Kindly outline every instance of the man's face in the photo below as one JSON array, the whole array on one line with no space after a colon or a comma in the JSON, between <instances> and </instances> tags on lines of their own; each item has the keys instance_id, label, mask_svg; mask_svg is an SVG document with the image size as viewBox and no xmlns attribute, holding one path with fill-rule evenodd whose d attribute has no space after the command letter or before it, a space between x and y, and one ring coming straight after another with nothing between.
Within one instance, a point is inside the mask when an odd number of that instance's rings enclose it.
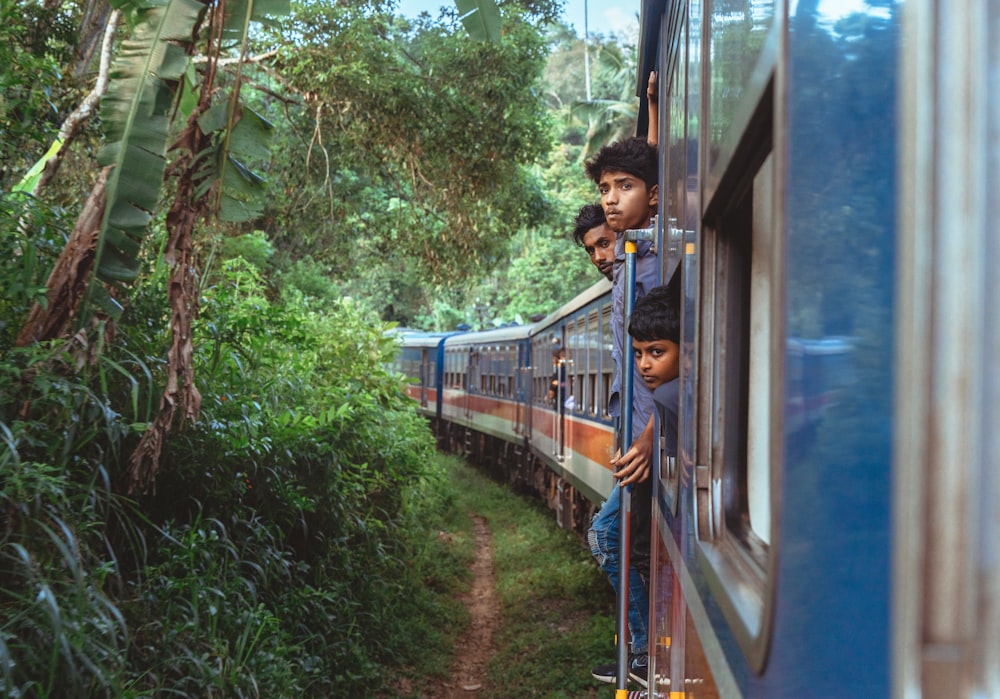
<instances>
[{"instance_id":1,"label":"man's face","mask_svg":"<svg viewBox=\"0 0 1000 699\"><path fill-rule=\"evenodd\" d=\"M603 275L612 281L613 267L615 256L615 234L605 222L588 230L582 240L583 246L591 261Z\"/></svg>"},{"instance_id":2,"label":"man's face","mask_svg":"<svg viewBox=\"0 0 1000 699\"><path fill-rule=\"evenodd\" d=\"M657 185L648 190L642 179L628 173L617 171L607 171L602 174L598 185L602 204L608 224L615 232L620 233L630 229L643 228L647 226L652 212L657 207Z\"/></svg>"}]
</instances>

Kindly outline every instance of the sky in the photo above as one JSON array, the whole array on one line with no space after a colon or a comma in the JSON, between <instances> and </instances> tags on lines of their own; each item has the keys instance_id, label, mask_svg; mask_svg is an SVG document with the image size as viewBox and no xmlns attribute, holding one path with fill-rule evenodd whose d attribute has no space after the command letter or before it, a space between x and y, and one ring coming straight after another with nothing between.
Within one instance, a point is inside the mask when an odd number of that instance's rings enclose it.
<instances>
[{"instance_id":1,"label":"sky","mask_svg":"<svg viewBox=\"0 0 1000 699\"><path fill-rule=\"evenodd\" d=\"M628 34L636 34L638 23L637 17L640 7L640 0L633 0L629 3L610 3L605 0L564 0L564 20L576 29L578 35L582 36L584 32L585 2L587 9L587 25L591 34L598 33L604 34L624 32ZM435 15L442 5L454 7L453 0L399 0L400 13L407 16L415 16L423 10Z\"/></svg>"}]
</instances>

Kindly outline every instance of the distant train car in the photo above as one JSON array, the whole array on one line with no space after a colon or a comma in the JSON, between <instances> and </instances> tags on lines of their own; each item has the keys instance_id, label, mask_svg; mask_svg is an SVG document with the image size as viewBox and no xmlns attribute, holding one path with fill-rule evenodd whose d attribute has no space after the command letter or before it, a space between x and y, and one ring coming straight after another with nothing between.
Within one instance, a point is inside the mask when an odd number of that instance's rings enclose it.
<instances>
[{"instance_id":1,"label":"distant train car","mask_svg":"<svg viewBox=\"0 0 1000 699\"><path fill-rule=\"evenodd\" d=\"M461 445L466 452L480 454L486 449L487 439L497 440L499 458L505 458L513 453L512 449L523 446L527 420L526 408L530 387L521 368L531 362L529 334L531 325L465 333L447 338L443 344L443 387L440 411L453 447ZM469 443L475 431L477 443L474 449Z\"/></svg>"},{"instance_id":2,"label":"distant train car","mask_svg":"<svg viewBox=\"0 0 1000 699\"><path fill-rule=\"evenodd\" d=\"M400 351L395 358L394 369L413 379L412 383L407 386L407 394L417 402L421 413L428 417L436 428L441 419L441 403L439 399L443 386L443 375L441 369L444 357L444 340L455 332L426 332L404 328L399 328L390 332L400 339Z\"/></svg>"}]
</instances>

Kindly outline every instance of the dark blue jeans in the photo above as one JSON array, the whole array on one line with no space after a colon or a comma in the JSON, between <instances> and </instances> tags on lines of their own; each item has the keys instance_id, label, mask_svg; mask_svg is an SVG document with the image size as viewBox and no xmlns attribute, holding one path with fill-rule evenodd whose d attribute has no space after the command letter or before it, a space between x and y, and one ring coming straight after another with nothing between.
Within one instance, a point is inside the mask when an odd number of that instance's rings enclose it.
<instances>
[{"instance_id":1,"label":"dark blue jeans","mask_svg":"<svg viewBox=\"0 0 1000 699\"><path fill-rule=\"evenodd\" d=\"M588 532L588 540L593 554L598 564L608 577L617 594L620 563L619 547L620 517L620 487L616 485L605 503L595 516ZM648 613L649 607L648 592L637 570L630 565L629 578L628 625L632 640L631 652L641 654L647 653L648 643Z\"/></svg>"}]
</instances>

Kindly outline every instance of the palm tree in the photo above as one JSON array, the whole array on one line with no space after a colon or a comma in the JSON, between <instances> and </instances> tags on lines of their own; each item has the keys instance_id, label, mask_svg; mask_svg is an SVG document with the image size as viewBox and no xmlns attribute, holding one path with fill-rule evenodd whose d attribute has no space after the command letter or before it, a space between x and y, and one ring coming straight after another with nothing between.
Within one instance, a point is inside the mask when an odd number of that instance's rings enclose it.
<instances>
[{"instance_id":1,"label":"palm tree","mask_svg":"<svg viewBox=\"0 0 1000 699\"><path fill-rule=\"evenodd\" d=\"M585 158L607 143L633 135L638 111L638 100L628 87L633 84L632 76L635 72L634 62L615 44L599 45L595 59L595 81L599 86L616 86L621 92L615 97L594 97L572 103L570 117L587 123L588 127L585 141L580 158Z\"/></svg>"}]
</instances>

